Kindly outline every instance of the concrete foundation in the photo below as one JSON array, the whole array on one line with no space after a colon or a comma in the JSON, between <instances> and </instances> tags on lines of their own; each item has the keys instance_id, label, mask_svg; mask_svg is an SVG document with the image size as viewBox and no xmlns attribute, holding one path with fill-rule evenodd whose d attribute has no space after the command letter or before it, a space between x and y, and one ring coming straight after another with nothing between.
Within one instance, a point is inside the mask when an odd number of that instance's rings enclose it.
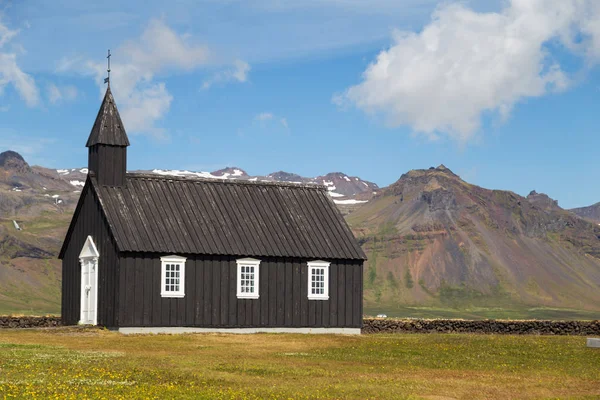
<instances>
[{"instance_id":1,"label":"concrete foundation","mask_svg":"<svg viewBox=\"0 0 600 400\"><path fill-rule=\"evenodd\" d=\"M121 327L117 331L124 334L170 334L193 333L217 333L240 334L271 333L291 333L314 334L330 334L353 335L360 335L361 331L360 328L271 328L206 328L184 327Z\"/></svg>"}]
</instances>

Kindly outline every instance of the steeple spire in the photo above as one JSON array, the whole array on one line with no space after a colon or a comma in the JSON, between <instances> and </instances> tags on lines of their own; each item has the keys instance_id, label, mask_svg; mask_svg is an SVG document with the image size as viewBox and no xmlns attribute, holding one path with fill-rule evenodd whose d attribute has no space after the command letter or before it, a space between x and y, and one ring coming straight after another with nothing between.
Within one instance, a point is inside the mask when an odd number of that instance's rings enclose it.
<instances>
[{"instance_id":1,"label":"steeple spire","mask_svg":"<svg viewBox=\"0 0 600 400\"><path fill-rule=\"evenodd\" d=\"M103 144L117 146L129 146L130 144L110 88L108 87L86 145L88 147L98 144Z\"/></svg>"},{"instance_id":2,"label":"steeple spire","mask_svg":"<svg viewBox=\"0 0 600 400\"><path fill-rule=\"evenodd\" d=\"M122 186L126 185L127 148L130 144L110 88L109 84L95 121L86 144L88 148L88 167L90 175L94 176L99 185L108 186ZM110 75L110 50L108 57L109 62L107 71ZM109 83L109 77L105 79L105 83Z\"/></svg>"}]
</instances>

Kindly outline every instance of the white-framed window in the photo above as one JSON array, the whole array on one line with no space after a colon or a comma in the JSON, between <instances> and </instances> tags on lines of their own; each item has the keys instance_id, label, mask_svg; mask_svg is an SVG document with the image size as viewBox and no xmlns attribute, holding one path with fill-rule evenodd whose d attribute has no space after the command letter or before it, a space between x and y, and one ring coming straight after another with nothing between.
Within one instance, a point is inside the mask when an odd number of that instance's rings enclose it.
<instances>
[{"instance_id":1,"label":"white-framed window","mask_svg":"<svg viewBox=\"0 0 600 400\"><path fill-rule=\"evenodd\" d=\"M237 266L237 298L244 299L259 299L259 276L260 268L259 270L260 260L249 258L245 258L236 260Z\"/></svg>"},{"instance_id":2,"label":"white-framed window","mask_svg":"<svg viewBox=\"0 0 600 400\"><path fill-rule=\"evenodd\" d=\"M161 257L161 297L171 297L180 298L184 297L185 279L185 266L186 258L174 255L170 256Z\"/></svg>"},{"instance_id":3,"label":"white-framed window","mask_svg":"<svg viewBox=\"0 0 600 400\"><path fill-rule=\"evenodd\" d=\"M322 261L311 261L307 263L308 265L308 300L329 300L329 270L330 262Z\"/></svg>"}]
</instances>

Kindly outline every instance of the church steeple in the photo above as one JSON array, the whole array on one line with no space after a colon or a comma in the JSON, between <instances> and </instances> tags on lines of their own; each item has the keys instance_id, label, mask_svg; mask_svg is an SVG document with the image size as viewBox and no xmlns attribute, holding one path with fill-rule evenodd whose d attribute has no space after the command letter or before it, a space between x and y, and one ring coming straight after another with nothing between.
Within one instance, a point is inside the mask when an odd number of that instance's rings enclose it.
<instances>
[{"instance_id":1,"label":"church steeple","mask_svg":"<svg viewBox=\"0 0 600 400\"><path fill-rule=\"evenodd\" d=\"M129 146L130 144L117 108L110 87L108 87L94 124L87 142L86 147L90 147L96 144L101 144L117 146Z\"/></svg>"},{"instance_id":2,"label":"church steeple","mask_svg":"<svg viewBox=\"0 0 600 400\"><path fill-rule=\"evenodd\" d=\"M110 87L108 87L90 134L86 145L89 149L89 153L88 166L90 173L94 174L99 184L109 186L121 186L125 185L126 172L126 158L127 148L130 144L112 94Z\"/></svg>"}]
</instances>

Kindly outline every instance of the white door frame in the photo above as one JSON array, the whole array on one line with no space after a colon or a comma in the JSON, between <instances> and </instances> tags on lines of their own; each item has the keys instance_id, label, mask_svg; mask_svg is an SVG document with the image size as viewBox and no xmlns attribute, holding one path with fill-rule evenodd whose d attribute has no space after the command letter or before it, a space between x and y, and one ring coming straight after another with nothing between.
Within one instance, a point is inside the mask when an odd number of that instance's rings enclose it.
<instances>
[{"instance_id":1,"label":"white door frame","mask_svg":"<svg viewBox=\"0 0 600 400\"><path fill-rule=\"evenodd\" d=\"M80 309L80 317L79 324L97 325L98 307L98 277L99 269L98 267L99 253L91 236L88 236L79 257L81 268L81 286ZM91 304L85 316L83 304L88 298L89 291L93 291L93 304ZM84 281L84 275L87 269L88 275L88 279L93 270L94 275L93 284L89 286L89 282ZM89 318L90 311L93 311L93 318Z\"/></svg>"}]
</instances>

